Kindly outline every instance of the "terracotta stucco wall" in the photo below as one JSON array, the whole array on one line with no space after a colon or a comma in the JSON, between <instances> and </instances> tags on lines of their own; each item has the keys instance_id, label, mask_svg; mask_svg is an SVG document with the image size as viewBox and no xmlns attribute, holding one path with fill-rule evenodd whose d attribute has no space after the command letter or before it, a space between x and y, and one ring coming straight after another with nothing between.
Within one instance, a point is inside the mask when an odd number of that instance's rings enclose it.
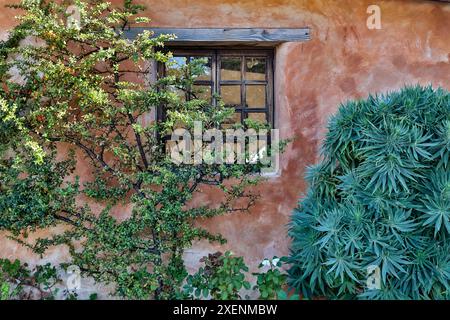
<instances>
[{"instance_id":1,"label":"terracotta stucco wall","mask_svg":"<svg viewBox=\"0 0 450 320\"><path fill-rule=\"evenodd\" d=\"M269 0L238 1L216 0L168 0L162 1L140 0L148 6L147 15L151 17L153 26L166 27L310 27L312 31L312 40L304 43L285 43L276 48L275 92L277 123L282 138L295 138L281 158L281 173L279 177L271 178L260 186L261 199L249 214L235 214L200 222L213 231L222 233L228 240L228 244L220 248L206 243L199 243L186 252L186 259L191 265L207 252L230 249L237 254L245 256L246 262L255 267L262 258L287 254L289 243L286 232L290 214L306 186L303 177L305 166L314 163L318 157L318 149L329 115L335 112L341 102L350 99L366 97L368 93L383 92L399 88L406 84L431 84L450 89L450 5L433 1L341 1ZM0 256L25 258L29 260L37 261L27 250L8 240L0 238ZM369 30L366 25L367 7L372 4L380 5L383 25L381 30ZM4 38L7 30L13 25L13 11L2 6L9 1L0 0L0 35ZM56 261L64 258L65 253L60 250L52 250L45 260ZM213 201L213 197L207 193L200 195L200 201ZM120 216L126 215L126 208L119 208L115 211ZM88 170L79 169L87 180Z\"/></svg>"}]
</instances>

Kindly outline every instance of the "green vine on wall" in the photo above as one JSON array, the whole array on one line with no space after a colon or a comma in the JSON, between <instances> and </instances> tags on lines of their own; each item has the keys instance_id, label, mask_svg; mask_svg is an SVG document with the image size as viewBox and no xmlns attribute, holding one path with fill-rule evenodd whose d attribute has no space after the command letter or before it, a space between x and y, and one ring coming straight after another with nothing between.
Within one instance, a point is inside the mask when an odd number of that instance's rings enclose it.
<instances>
[{"instance_id":1,"label":"green vine on wall","mask_svg":"<svg viewBox=\"0 0 450 320\"><path fill-rule=\"evenodd\" d=\"M211 106L210 102L197 99L185 102L171 88L189 90L199 68L189 67L178 76L162 77L152 84L144 83L151 71L147 62L169 63L171 54L163 50L165 42L173 37L169 35L154 36L147 30L132 40L124 38L124 31L131 26L148 22L146 18L137 16L144 8L129 1L117 7L102 1L74 1L81 14L81 26L67 25L67 4L41 0L25 0L15 7L23 11L18 25L11 33L10 39L0 45L0 229L9 231L19 241L41 256L51 247L61 245L69 248L71 263L80 267L82 272L100 282L114 283L120 297L143 299L164 299L178 296L181 283L187 275L182 257L185 248L190 247L194 240L204 239L223 243L226 239L193 224L195 220L236 212L247 212L258 197L247 189L258 182L258 165L248 164L177 165L166 155L164 137L180 122L191 132L193 121L202 121L204 129L219 128L234 112L219 102L217 106ZM203 186L216 188L223 200L212 205L192 205L191 200ZM26 237L30 232L58 225L64 225L66 232L29 242ZM139 119L155 109L167 109L167 118L143 126ZM118 221L111 212L121 203L132 206L131 214ZM80 159L89 162L89 180L77 176ZM92 210L90 204L103 208L98 212ZM21 39L34 39L32 46Z\"/></svg>"}]
</instances>

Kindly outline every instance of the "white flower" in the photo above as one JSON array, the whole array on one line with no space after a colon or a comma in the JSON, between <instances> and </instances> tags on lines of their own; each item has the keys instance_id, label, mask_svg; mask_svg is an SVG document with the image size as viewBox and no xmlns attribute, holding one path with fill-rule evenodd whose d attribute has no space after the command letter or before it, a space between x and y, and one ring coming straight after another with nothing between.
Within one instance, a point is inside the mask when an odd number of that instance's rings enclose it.
<instances>
[{"instance_id":1,"label":"white flower","mask_svg":"<svg viewBox=\"0 0 450 320\"><path fill-rule=\"evenodd\" d=\"M280 260L279 258L276 258L272 260L272 264L273 266L277 266L277 265Z\"/></svg>"},{"instance_id":2,"label":"white flower","mask_svg":"<svg viewBox=\"0 0 450 320\"><path fill-rule=\"evenodd\" d=\"M257 163L258 159L262 159L264 158L264 154L266 151L266 147L262 147L259 151L253 154L252 154L250 159L247 158L246 161L248 163L254 164Z\"/></svg>"},{"instance_id":3,"label":"white flower","mask_svg":"<svg viewBox=\"0 0 450 320\"><path fill-rule=\"evenodd\" d=\"M264 266L270 266L270 261L268 259L264 259L261 264Z\"/></svg>"}]
</instances>

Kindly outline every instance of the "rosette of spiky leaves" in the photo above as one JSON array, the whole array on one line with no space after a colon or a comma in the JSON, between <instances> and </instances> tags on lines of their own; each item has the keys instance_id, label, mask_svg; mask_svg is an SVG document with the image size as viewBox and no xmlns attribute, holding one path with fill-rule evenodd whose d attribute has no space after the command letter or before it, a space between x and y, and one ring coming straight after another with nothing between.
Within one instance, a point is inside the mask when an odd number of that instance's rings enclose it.
<instances>
[{"instance_id":1,"label":"rosette of spiky leaves","mask_svg":"<svg viewBox=\"0 0 450 320\"><path fill-rule=\"evenodd\" d=\"M306 296L325 296L329 298L394 299L445 299L450 297L450 170L449 166L450 148L450 95L446 90L415 86L384 95L371 96L365 100L349 102L341 106L337 114L331 118L323 147L323 161L309 169L307 177L309 189L293 214L289 233L293 240L290 258L290 284ZM367 286L368 266L378 267L381 285L379 289Z\"/></svg>"}]
</instances>

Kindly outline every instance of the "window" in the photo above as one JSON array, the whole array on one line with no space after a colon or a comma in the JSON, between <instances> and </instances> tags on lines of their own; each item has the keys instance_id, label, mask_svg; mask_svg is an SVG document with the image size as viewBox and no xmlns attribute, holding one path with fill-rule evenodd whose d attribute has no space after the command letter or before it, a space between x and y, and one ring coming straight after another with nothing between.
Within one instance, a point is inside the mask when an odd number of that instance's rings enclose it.
<instances>
[{"instance_id":1,"label":"window","mask_svg":"<svg viewBox=\"0 0 450 320\"><path fill-rule=\"evenodd\" d=\"M236 112L230 123L244 123L244 119L252 119L273 125L273 50L218 50L172 49L174 63L167 67L163 66L161 71L165 74L176 74L180 67L195 60L203 69L203 75L197 78L194 85L195 98L210 99L213 105L217 103L214 98L214 94L220 95L226 106L234 108ZM180 92L184 99L191 99L193 94Z\"/></svg>"}]
</instances>

